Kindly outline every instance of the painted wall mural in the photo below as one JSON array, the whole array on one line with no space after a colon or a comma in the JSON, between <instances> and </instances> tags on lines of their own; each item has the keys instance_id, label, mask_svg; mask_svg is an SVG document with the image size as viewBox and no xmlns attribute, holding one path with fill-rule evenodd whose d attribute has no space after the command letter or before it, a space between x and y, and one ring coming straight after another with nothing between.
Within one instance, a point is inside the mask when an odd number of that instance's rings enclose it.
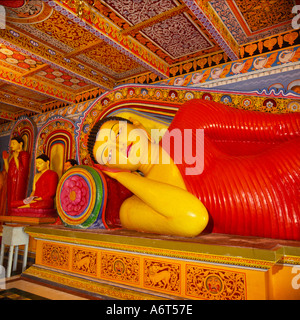
<instances>
[{"instance_id":1,"label":"painted wall mural","mask_svg":"<svg viewBox=\"0 0 300 320\"><path fill-rule=\"evenodd\" d=\"M220 85L220 80L228 80L242 76L248 79L254 74L260 73L265 71L269 73L269 75L278 73L278 68L291 67L291 69L299 69L300 50L300 46L294 46L294 47L277 51L276 52L264 54L259 56L222 64L216 67L205 68L198 72L189 73L189 74L172 78L165 81L158 82L159 84L174 85L180 86L207 87L211 82L211 86L216 86ZM202 63L203 67L207 63L208 59L204 58L196 63ZM170 73L176 74L178 72L178 68L170 71Z\"/></svg>"},{"instance_id":2,"label":"painted wall mural","mask_svg":"<svg viewBox=\"0 0 300 320\"><path fill-rule=\"evenodd\" d=\"M264 110L263 101L268 98L274 98L277 106L266 110L274 112L300 111L299 106L299 95L295 92L286 92L283 90L275 90L276 86L259 90L252 90L248 92L238 92L227 88L220 90L204 88L190 87L175 85L166 86L165 84L156 86L152 85L132 84L127 84L117 87L115 90L101 94L98 98L64 107L58 110L54 109L44 113L30 117L36 125L38 129L46 123L51 117L56 116L64 117L73 121L75 125L81 124L82 116L96 104L95 110L101 110L120 100L124 100L129 98L133 98L142 101L157 101L173 103L176 102L182 103L193 98L199 98L212 99L217 102L220 101L233 106L254 110ZM15 124L14 122L9 122L0 126L0 137L10 133ZM289 82L288 90L296 90L300 83L297 79ZM278 84L277 89L284 89ZM251 103L248 103L246 98L248 98ZM98 91L94 94L99 95ZM87 98L91 98L89 94Z\"/></svg>"},{"instance_id":3,"label":"painted wall mural","mask_svg":"<svg viewBox=\"0 0 300 320\"><path fill-rule=\"evenodd\" d=\"M21 136L24 142L23 150L29 152L30 157L29 164L30 162L28 183L27 187L28 191L28 193L31 188L33 171L32 161L34 158L35 143L36 139L37 130L36 125L33 120L27 117L23 116L19 118L19 120L15 122L14 126L11 132L10 139L16 136Z\"/></svg>"},{"instance_id":4,"label":"painted wall mural","mask_svg":"<svg viewBox=\"0 0 300 320\"><path fill-rule=\"evenodd\" d=\"M234 81L240 81L238 77L241 76L251 78L252 72L263 73L264 71L271 72L270 74L276 74L277 68L283 67L299 68L295 66L299 60L299 48L300 40L299 31L294 30L292 31L283 33L279 35L267 38L263 40L256 41L240 46L240 60L230 61L226 53L220 52L207 55L201 58L192 59L187 62L174 64L169 68L170 78L166 80L160 79L158 76L151 73L147 73L121 81L120 84L128 83L145 84L159 84L188 86L192 85L205 86L210 83L211 87L221 85L216 81L234 79ZM283 68L280 72L286 72ZM264 88L255 88L259 90Z\"/></svg>"},{"instance_id":5,"label":"painted wall mural","mask_svg":"<svg viewBox=\"0 0 300 320\"><path fill-rule=\"evenodd\" d=\"M59 178L63 175L63 165L66 160L71 158L75 158L76 151L75 150L74 128L74 124L71 120L58 116L53 117L49 118L45 125L40 128L37 138L35 154L35 158L42 154L46 154L50 159L50 169L54 170L58 174Z\"/></svg>"}]
</instances>

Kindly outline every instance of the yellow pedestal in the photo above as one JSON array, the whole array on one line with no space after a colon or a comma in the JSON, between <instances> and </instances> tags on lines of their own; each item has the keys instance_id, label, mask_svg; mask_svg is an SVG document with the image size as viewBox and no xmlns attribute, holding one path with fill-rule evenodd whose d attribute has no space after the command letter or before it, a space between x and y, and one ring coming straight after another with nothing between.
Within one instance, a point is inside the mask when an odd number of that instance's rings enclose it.
<instances>
[{"instance_id":1,"label":"yellow pedestal","mask_svg":"<svg viewBox=\"0 0 300 320\"><path fill-rule=\"evenodd\" d=\"M199 299L212 300L291 299L300 299L300 242L292 241L281 241L251 237L244 237L215 234L200 235L194 239L163 236L120 230L111 231L105 230L94 230L87 231L67 229L61 226L30 226L24 230L37 240L36 263L24 272L23 276L50 282L55 285L61 285L103 296L121 299Z\"/></svg>"}]
</instances>

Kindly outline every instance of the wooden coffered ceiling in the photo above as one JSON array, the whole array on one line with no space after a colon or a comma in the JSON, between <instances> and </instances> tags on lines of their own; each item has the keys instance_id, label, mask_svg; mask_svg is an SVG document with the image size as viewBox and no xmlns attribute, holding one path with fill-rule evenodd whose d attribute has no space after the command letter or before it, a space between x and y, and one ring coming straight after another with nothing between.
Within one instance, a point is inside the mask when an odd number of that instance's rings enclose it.
<instances>
[{"instance_id":1,"label":"wooden coffered ceiling","mask_svg":"<svg viewBox=\"0 0 300 320\"><path fill-rule=\"evenodd\" d=\"M89 92L96 96L113 88L128 78L149 72L158 80L169 78L169 71L173 65L203 56L220 52L225 54L229 60L239 60L239 50L242 45L291 30L292 8L297 2L293 0L134 0L0 0L0 5L5 7L5 14L0 10L0 73L0 123L17 119L21 114L31 115L45 112L51 108L57 108L78 102L84 93Z\"/></svg>"}]
</instances>

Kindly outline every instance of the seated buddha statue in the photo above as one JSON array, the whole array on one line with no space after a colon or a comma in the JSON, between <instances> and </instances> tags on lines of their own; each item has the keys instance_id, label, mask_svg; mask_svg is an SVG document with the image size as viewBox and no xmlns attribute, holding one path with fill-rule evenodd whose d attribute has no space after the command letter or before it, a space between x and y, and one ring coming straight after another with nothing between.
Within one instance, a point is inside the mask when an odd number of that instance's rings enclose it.
<instances>
[{"instance_id":1,"label":"seated buddha statue","mask_svg":"<svg viewBox=\"0 0 300 320\"><path fill-rule=\"evenodd\" d=\"M64 169L64 173L65 172L69 169L77 165L78 165L78 164L77 160L73 159L67 159L64 164L63 171Z\"/></svg>"},{"instance_id":2,"label":"seated buddha statue","mask_svg":"<svg viewBox=\"0 0 300 320\"><path fill-rule=\"evenodd\" d=\"M255 111L239 110L216 102L201 100L191 100L179 108L167 132L172 133L181 133L181 148L177 148L178 142L171 141L168 148L164 147L164 135L160 143L154 143L149 134L140 123L118 118L104 118L95 124L89 135L88 148L92 161L109 176L115 179L134 194L124 201L119 211L121 223L124 228L146 232L189 237L193 237L203 232L210 232L284 239L300 240L300 197L299 193L300 177L300 113L272 114ZM190 157L184 158L185 148L193 151ZM183 155L180 159L178 149ZM199 133L198 129L203 130L203 134Z\"/></svg>"},{"instance_id":3,"label":"seated buddha statue","mask_svg":"<svg viewBox=\"0 0 300 320\"><path fill-rule=\"evenodd\" d=\"M54 206L55 200L56 190L58 182L58 176L56 172L50 169L50 162L49 157L43 154L36 158L36 166L38 173L34 177L33 186L32 191L29 197L21 201L14 201L12 205L14 209L12 211L12 215L19 215L42 217L48 216L52 216L56 215L56 210L54 210Z\"/></svg>"}]
</instances>

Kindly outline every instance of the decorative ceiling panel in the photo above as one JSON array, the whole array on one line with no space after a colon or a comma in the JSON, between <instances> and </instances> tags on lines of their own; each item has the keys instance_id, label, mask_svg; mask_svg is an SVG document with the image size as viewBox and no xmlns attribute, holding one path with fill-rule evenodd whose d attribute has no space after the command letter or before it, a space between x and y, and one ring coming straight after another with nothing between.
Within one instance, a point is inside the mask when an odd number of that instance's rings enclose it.
<instances>
[{"instance_id":1,"label":"decorative ceiling panel","mask_svg":"<svg viewBox=\"0 0 300 320\"><path fill-rule=\"evenodd\" d=\"M163 50L169 54L172 59L177 59L183 56L187 56L192 54L196 52L203 51L212 48L213 46L196 25L192 23L185 14L181 14L176 16L158 23L150 27L144 28L143 33Z\"/></svg>"},{"instance_id":2,"label":"decorative ceiling panel","mask_svg":"<svg viewBox=\"0 0 300 320\"><path fill-rule=\"evenodd\" d=\"M0 5L6 6L6 28L0 31L0 101L2 108L0 114L1 121L10 121L22 114L42 113L46 110L63 107L69 104L87 100L91 97L95 97L107 90L111 90L118 84L131 82L152 83L180 74L184 74L223 64L229 60L235 61L258 50L278 50L287 40L292 47L295 32L291 32L292 9L297 0L42 0L0 0ZM278 36L277 47L274 47L275 39L268 38ZM12 104L16 111L11 112Z\"/></svg>"},{"instance_id":3,"label":"decorative ceiling panel","mask_svg":"<svg viewBox=\"0 0 300 320\"><path fill-rule=\"evenodd\" d=\"M23 70L27 70L28 71L36 68L44 64L36 59L34 59L30 56L23 54L16 50L8 46L2 45L0 47L0 60L1 60L13 66L18 67Z\"/></svg>"},{"instance_id":4,"label":"decorative ceiling panel","mask_svg":"<svg viewBox=\"0 0 300 320\"><path fill-rule=\"evenodd\" d=\"M36 75L46 79L55 81L55 82L68 87L71 89L76 90L87 86L89 85L85 82L64 72L53 68L49 67L45 69L36 73Z\"/></svg>"},{"instance_id":5,"label":"decorative ceiling panel","mask_svg":"<svg viewBox=\"0 0 300 320\"><path fill-rule=\"evenodd\" d=\"M84 54L80 54L76 56L76 59L82 63L89 66L94 69L104 74L108 74L109 75L116 80L128 77L143 72L147 72L147 69L141 66L137 63L128 57L121 53L111 46L104 44L102 45L106 47L106 49L103 48L100 50L97 48L89 50ZM108 51L110 53L108 56Z\"/></svg>"},{"instance_id":6,"label":"decorative ceiling panel","mask_svg":"<svg viewBox=\"0 0 300 320\"><path fill-rule=\"evenodd\" d=\"M210 0L209 3L220 19L228 29L239 44L242 44L281 33L292 29L292 20L294 16L292 13L292 9L296 4L296 0L255 0L251 1L239 0Z\"/></svg>"},{"instance_id":7,"label":"decorative ceiling panel","mask_svg":"<svg viewBox=\"0 0 300 320\"><path fill-rule=\"evenodd\" d=\"M57 69L54 69L48 66L34 58L30 56L20 53L16 50L8 46L1 44L0 47L0 60L7 64L11 65L15 70L19 69L28 71L28 73L22 73L23 76L26 76L34 70L44 69L36 72L35 75L43 78L44 77L46 81L51 79L54 83L63 85L69 87L70 89L77 90L84 87L87 87L89 84L77 78Z\"/></svg>"},{"instance_id":8,"label":"decorative ceiling panel","mask_svg":"<svg viewBox=\"0 0 300 320\"><path fill-rule=\"evenodd\" d=\"M173 59L177 59L183 56L187 56L197 52L206 50L212 48L212 44L197 25L192 20L187 14L183 13L178 14L166 19L163 18L163 14L177 7L178 2L170 0L153 0L137 1L133 0L125 1L121 1L107 0L106 3L127 22L131 25L136 25L145 21L148 21L149 26L142 29L141 34L148 38L153 44L157 46L166 53ZM152 25L151 20L154 20L157 15L161 15L161 19L158 19L156 23Z\"/></svg>"},{"instance_id":9,"label":"decorative ceiling panel","mask_svg":"<svg viewBox=\"0 0 300 320\"><path fill-rule=\"evenodd\" d=\"M237 16L241 22L241 17L244 19L248 27L252 33L266 29L275 26L282 24L288 24L294 16L291 9L295 4L293 0L253 0L249 2L242 0L236 0L231 2L228 2L229 6L235 11L235 6L238 10Z\"/></svg>"},{"instance_id":10,"label":"decorative ceiling panel","mask_svg":"<svg viewBox=\"0 0 300 320\"><path fill-rule=\"evenodd\" d=\"M110 69L117 74L127 72L138 68L139 64L134 61L117 50L108 44L104 43L100 49L96 47L92 49L85 52L85 56L92 60L96 61L95 68L99 64L103 66L105 65L108 69Z\"/></svg>"},{"instance_id":11,"label":"decorative ceiling panel","mask_svg":"<svg viewBox=\"0 0 300 320\"><path fill-rule=\"evenodd\" d=\"M133 0L120 1L112 0L103 1L112 8L118 13L125 19L131 23L129 24L135 25L143 21L153 18L158 15L164 12L177 6L175 2L171 0L143 0L145 1Z\"/></svg>"},{"instance_id":12,"label":"decorative ceiling panel","mask_svg":"<svg viewBox=\"0 0 300 320\"><path fill-rule=\"evenodd\" d=\"M25 7L10 10L9 22L19 31L34 35L34 42L42 41L48 46L53 48L53 54L57 49L65 53L66 59L70 56L83 62L80 66L83 71L85 63L93 68L90 72L95 75L99 72L103 72L105 78L112 77L119 80L122 76L129 76L137 72L142 72L147 71L138 64L108 44L100 44L100 49L98 45L89 49L89 46L94 43L98 44L99 40L96 36L86 30L65 16L49 7L49 6L41 1L34 1L27 0ZM47 19L39 21L37 17L41 15L42 12L47 13ZM52 75L48 75L46 78L51 79L64 84L60 78L56 78ZM40 72L38 75L42 76L45 72ZM81 87L83 87L83 83L81 80ZM32 17L36 17L34 21ZM87 50L83 50L86 46ZM77 87L73 84L73 88ZM28 21L31 21L30 25ZM62 72L61 70L56 72Z\"/></svg>"},{"instance_id":13,"label":"decorative ceiling panel","mask_svg":"<svg viewBox=\"0 0 300 320\"><path fill-rule=\"evenodd\" d=\"M42 22L32 25L37 29L49 35L54 39L62 42L66 45L74 49L77 49L88 45L92 42L98 41L98 38L81 27L77 24L70 20L66 17L58 12L54 10L53 11L52 15L46 20Z\"/></svg>"}]
</instances>

